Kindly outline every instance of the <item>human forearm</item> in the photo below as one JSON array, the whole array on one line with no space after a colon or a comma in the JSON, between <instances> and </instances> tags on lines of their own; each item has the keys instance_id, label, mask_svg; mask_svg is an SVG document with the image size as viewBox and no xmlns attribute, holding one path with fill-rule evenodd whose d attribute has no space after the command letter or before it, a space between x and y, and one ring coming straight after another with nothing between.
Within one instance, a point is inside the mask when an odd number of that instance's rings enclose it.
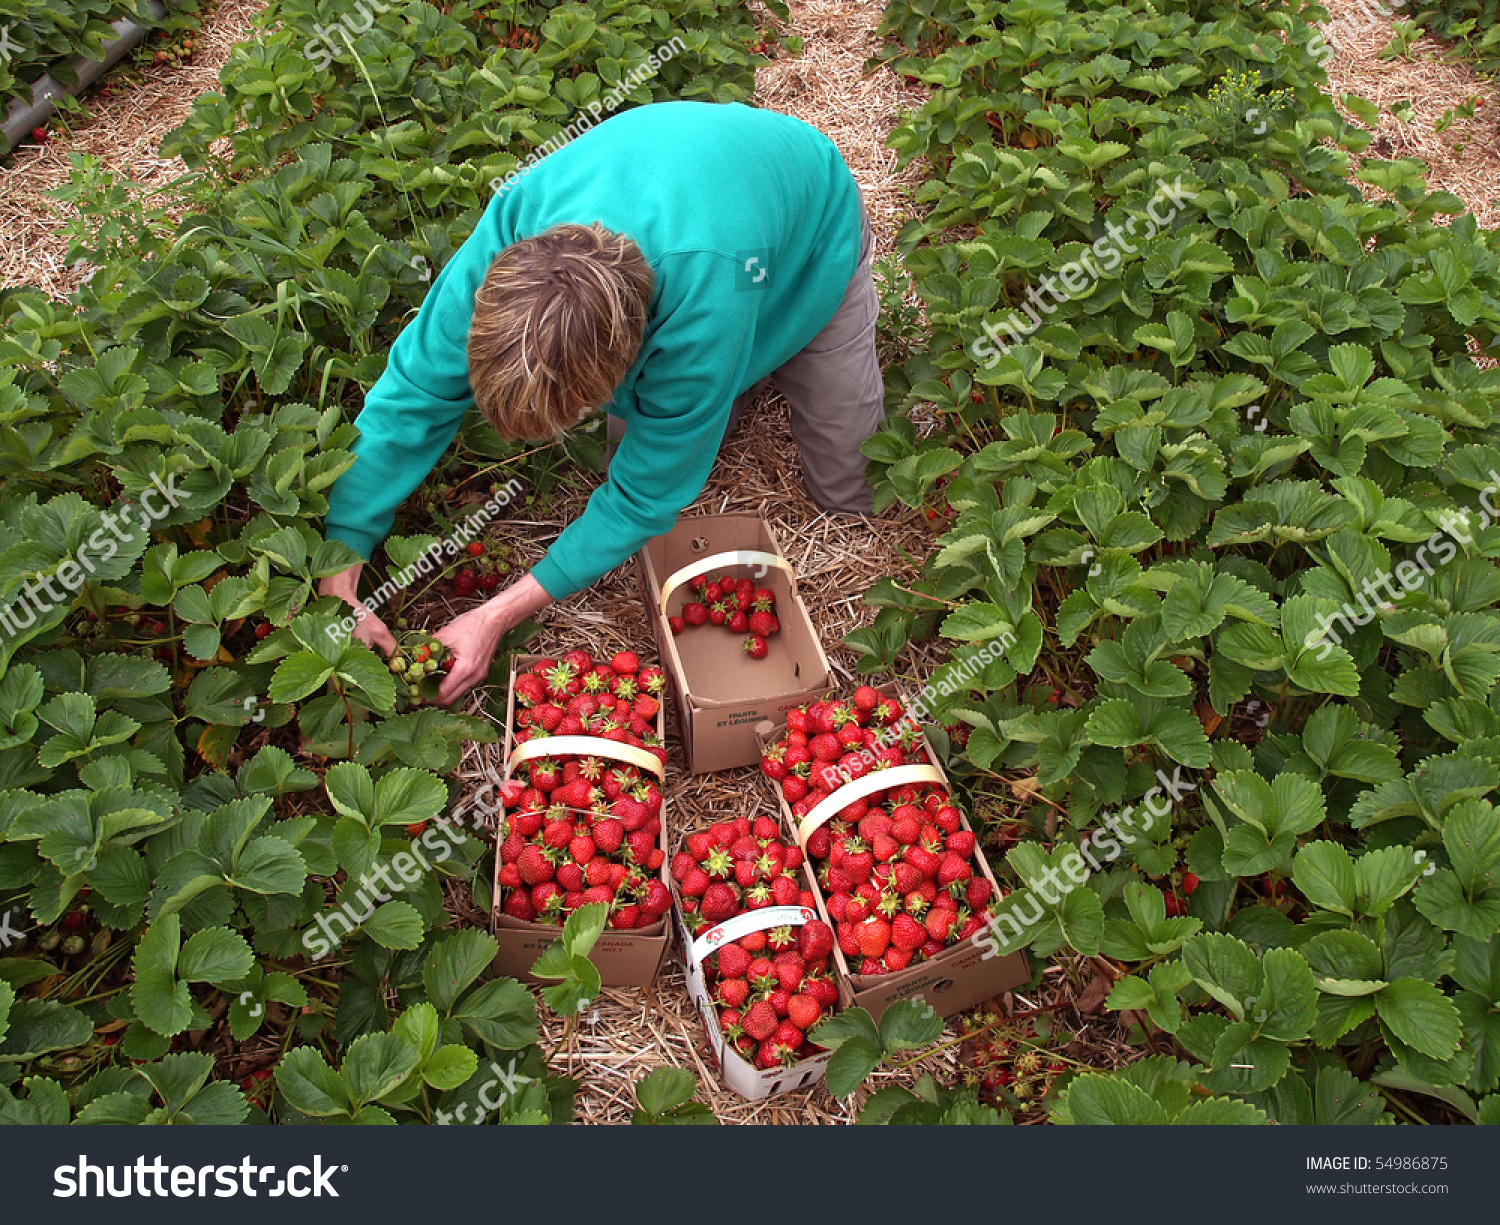
<instances>
[{"instance_id":1,"label":"human forearm","mask_svg":"<svg viewBox=\"0 0 1500 1225\"><path fill-rule=\"evenodd\" d=\"M496 595L479 609L488 625L498 626L500 635L527 618L534 615L554 602L552 598L535 578L529 573Z\"/></svg>"}]
</instances>

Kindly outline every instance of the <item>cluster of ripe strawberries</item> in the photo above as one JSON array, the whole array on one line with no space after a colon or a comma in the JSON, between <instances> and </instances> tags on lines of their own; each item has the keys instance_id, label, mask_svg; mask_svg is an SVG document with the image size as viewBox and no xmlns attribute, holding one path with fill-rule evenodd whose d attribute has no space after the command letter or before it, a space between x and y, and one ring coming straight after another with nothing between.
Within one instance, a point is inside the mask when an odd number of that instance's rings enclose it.
<instances>
[{"instance_id":1,"label":"cluster of ripe strawberries","mask_svg":"<svg viewBox=\"0 0 1500 1225\"><path fill-rule=\"evenodd\" d=\"M461 597L467 597L478 591L488 595L497 591L504 575L510 573L509 550L502 548L499 555L488 552L483 542L474 539L466 545L465 554L473 560L456 571L452 580L455 594Z\"/></svg>"},{"instance_id":2,"label":"cluster of ripe strawberries","mask_svg":"<svg viewBox=\"0 0 1500 1225\"><path fill-rule=\"evenodd\" d=\"M532 758L519 764L500 795L505 814L498 875L504 914L531 922L559 924L579 906L602 902L610 907L609 926L623 931L657 924L670 908L672 895L658 874L666 856L659 844L662 827L662 795L652 772L602 755L567 753ZM556 659L541 659L515 679L515 744L558 735L591 736L644 750L665 763L667 754L654 725L666 679L658 667L642 667L635 652L617 652L607 664L597 663L588 651L577 648Z\"/></svg>"},{"instance_id":3,"label":"cluster of ripe strawberries","mask_svg":"<svg viewBox=\"0 0 1500 1225\"><path fill-rule=\"evenodd\" d=\"M680 615L667 618L674 637L689 628L709 624L725 627L730 633L747 635L742 642L742 650L752 659L765 659L769 652L767 639L779 632L780 626L775 613L775 594L767 588L756 588L751 579L724 575L716 579L704 573L689 580L688 587L697 598L685 604Z\"/></svg>"},{"instance_id":4,"label":"cluster of ripe strawberries","mask_svg":"<svg viewBox=\"0 0 1500 1225\"><path fill-rule=\"evenodd\" d=\"M993 888L978 866L976 840L945 787L936 783L913 783L874 791L851 801L808 835L806 843L840 947L855 973L877 975L901 970L975 934L987 924ZM779 784L795 818L800 820L845 784L879 770L923 760L920 730L908 720L899 736L890 731L902 718L901 705L869 686L860 686L849 701L824 701L789 711L786 736L767 749L762 759L763 771Z\"/></svg>"},{"instance_id":5,"label":"cluster of ripe strawberries","mask_svg":"<svg viewBox=\"0 0 1500 1225\"><path fill-rule=\"evenodd\" d=\"M708 956L704 965L705 981L715 998L720 1028L730 1046L760 1070L792 1065L821 1049L808 1042L807 1033L837 1005L838 990L828 970L835 937L825 923L815 919L800 926L782 924L729 941ZM694 936L742 913L774 906L816 906L812 893L801 886L802 853L782 840L777 822L766 816L717 823L689 835L671 864L681 909Z\"/></svg>"}]
</instances>

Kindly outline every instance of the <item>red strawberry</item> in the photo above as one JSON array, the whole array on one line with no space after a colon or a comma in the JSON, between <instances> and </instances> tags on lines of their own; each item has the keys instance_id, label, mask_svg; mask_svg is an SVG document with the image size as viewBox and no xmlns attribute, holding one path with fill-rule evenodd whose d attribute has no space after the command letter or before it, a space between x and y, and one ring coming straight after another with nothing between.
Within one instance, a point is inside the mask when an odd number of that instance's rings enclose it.
<instances>
[{"instance_id":1,"label":"red strawberry","mask_svg":"<svg viewBox=\"0 0 1500 1225\"><path fill-rule=\"evenodd\" d=\"M469 556L477 557L485 554L485 545L480 541L476 540L468 542L466 549Z\"/></svg>"},{"instance_id":2,"label":"red strawberry","mask_svg":"<svg viewBox=\"0 0 1500 1225\"><path fill-rule=\"evenodd\" d=\"M928 940L928 933L925 927L909 915L900 913L892 922L890 929L890 940L892 945L907 952L913 952Z\"/></svg>"},{"instance_id":3,"label":"red strawberry","mask_svg":"<svg viewBox=\"0 0 1500 1225\"><path fill-rule=\"evenodd\" d=\"M749 998L750 991L748 982L743 977L721 978L718 987L718 994L720 1002L731 1009L737 1009L743 1006Z\"/></svg>"},{"instance_id":4,"label":"red strawberry","mask_svg":"<svg viewBox=\"0 0 1500 1225\"><path fill-rule=\"evenodd\" d=\"M1199 884L1199 879L1194 873L1188 872L1184 872L1182 878L1182 891L1184 895L1191 896Z\"/></svg>"},{"instance_id":5,"label":"red strawberry","mask_svg":"<svg viewBox=\"0 0 1500 1225\"><path fill-rule=\"evenodd\" d=\"M810 962L818 958L831 955L834 944L834 934L821 920L813 920L798 929L797 943L799 951L805 960Z\"/></svg>"},{"instance_id":6,"label":"red strawberry","mask_svg":"<svg viewBox=\"0 0 1500 1225\"><path fill-rule=\"evenodd\" d=\"M553 864L541 847L531 844L522 850L517 862L523 881L527 884L534 886L552 879L555 871Z\"/></svg>"},{"instance_id":7,"label":"red strawberry","mask_svg":"<svg viewBox=\"0 0 1500 1225\"><path fill-rule=\"evenodd\" d=\"M773 964L776 982L780 989L791 995L799 989L805 972L805 962L797 952L787 951L776 954Z\"/></svg>"},{"instance_id":8,"label":"red strawberry","mask_svg":"<svg viewBox=\"0 0 1500 1225\"><path fill-rule=\"evenodd\" d=\"M889 946L892 932L891 924L876 916L870 916L857 925L856 933L859 948L864 957L879 958Z\"/></svg>"},{"instance_id":9,"label":"red strawberry","mask_svg":"<svg viewBox=\"0 0 1500 1225\"><path fill-rule=\"evenodd\" d=\"M764 999L753 1004L742 1018L742 1028L747 1035L758 1041L762 1041L770 1037L776 1030L779 1020L772 1006Z\"/></svg>"},{"instance_id":10,"label":"red strawberry","mask_svg":"<svg viewBox=\"0 0 1500 1225\"><path fill-rule=\"evenodd\" d=\"M844 754L844 748L839 741L836 735L829 733L822 733L813 737L809 742L807 747L809 753L813 759L827 763L835 763L840 761Z\"/></svg>"},{"instance_id":11,"label":"red strawberry","mask_svg":"<svg viewBox=\"0 0 1500 1225\"><path fill-rule=\"evenodd\" d=\"M811 994L797 993L792 996L788 1003L788 1020L801 1031L808 1031L821 1019L822 1006Z\"/></svg>"},{"instance_id":12,"label":"red strawberry","mask_svg":"<svg viewBox=\"0 0 1500 1225\"><path fill-rule=\"evenodd\" d=\"M753 633L742 642L742 650L751 658L757 660L766 658L768 654L768 647L763 637Z\"/></svg>"},{"instance_id":13,"label":"red strawberry","mask_svg":"<svg viewBox=\"0 0 1500 1225\"><path fill-rule=\"evenodd\" d=\"M718 973L724 978L744 978L748 973L751 962L751 954L736 942L731 942L720 949L717 956Z\"/></svg>"},{"instance_id":14,"label":"red strawberry","mask_svg":"<svg viewBox=\"0 0 1500 1225\"><path fill-rule=\"evenodd\" d=\"M680 635L686 629L686 623L683 617L674 615L668 618L668 622L671 633L675 636Z\"/></svg>"},{"instance_id":15,"label":"red strawberry","mask_svg":"<svg viewBox=\"0 0 1500 1225\"><path fill-rule=\"evenodd\" d=\"M767 611L756 611L749 614L748 621L748 627L751 633L763 638L775 635L779 630L779 622L773 614Z\"/></svg>"},{"instance_id":16,"label":"red strawberry","mask_svg":"<svg viewBox=\"0 0 1500 1225\"><path fill-rule=\"evenodd\" d=\"M695 601L685 604L682 610L682 620L689 626L700 626L706 623L708 619L708 608L703 604Z\"/></svg>"},{"instance_id":17,"label":"red strawberry","mask_svg":"<svg viewBox=\"0 0 1500 1225\"><path fill-rule=\"evenodd\" d=\"M972 856L975 850L976 840L973 831L961 830L948 835L944 842L945 849L960 856L966 860Z\"/></svg>"},{"instance_id":18,"label":"red strawberry","mask_svg":"<svg viewBox=\"0 0 1500 1225\"><path fill-rule=\"evenodd\" d=\"M666 913L671 907L672 902L670 890L658 879L654 879L648 883L646 895L641 904L642 912L652 918L656 918Z\"/></svg>"},{"instance_id":19,"label":"red strawberry","mask_svg":"<svg viewBox=\"0 0 1500 1225\"><path fill-rule=\"evenodd\" d=\"M262 640L272 632L272 626L268 623L262 622L256 626L255 633L258 640Z\"/></svg>"},{"instance_id":20,"label":"red strawberry","mask_svg":"<svg viewBox=\"0 0 1500 1225\"><path fill-rule=\"evenodd\" d=\"M635 676L638 672L640 667L639 657L635 652L627 650L616 653L611 658L609 666L618 674Z\"/></svg>"},{"instance_id":21,"label":"red strawberry","mask_svg":"<svg viewBox=\"0 0 1500 1225\"><path fill-rule=\"evenodd\" d=\"M527 893L523 889L509 893L502 906L503 912L510 917L529 922L535 919L537 913Z\"/></svg>"},{"instance_id":22,"label":"red strawberry","mask_svg":"<svg viewBox=\"0 0 1500 1225\"><path fill-rule=\"evenodd\" d=\"M942 943L946 942L955 925L957 917L956 911L944 908L935 908L926 915L925 926L927 931L934 941Z\"/></svg>"},{"instance_id":23,"label":"red strawberry","mask_svg":"<svg viewBox=\"0 0 1500 1225\"><path fill-rule=\"evenodd\" d=\"M617 851L623 841L626 830L624 823L614 817L607 817L594 823L592 831L592 838L598 849L606 854L612 854Z\"/></svg>"},{"instance_id":24,"label":"red strawberry","mask_svg":"<svg viewBox=\"0 0 1500 1225\"><path fill-rule=\"evenodd\" d=\"M461 597L466 597L473 594L478 585L477 578L473 571L466 568L458 571L454 576L453 583L455 594Z\"/></svg>"},{"instance_id":25,"label":"red strawberry","mask_svg":"<svg viewBox=\"0 0 1500 1225\"><path fill-rule=\"evenodd\" d=\"M720 923L740 912L739 899L734 889L727 883L717 882L708 886L703 895L701 910L704 918L711 923Z\"/></svg>"},{"instance_id":26,"label":"red strawberry","mask_svg":"<svg viewBox=\"0 0 1500 1225\"><path fill-rule=\"evenodd\" d=\"M862 847L858 851L846 854L842 865L843 869L856 884L861 884L870 879L873 871L875 861L872 853Z\"/></svg>"}]
</instances>

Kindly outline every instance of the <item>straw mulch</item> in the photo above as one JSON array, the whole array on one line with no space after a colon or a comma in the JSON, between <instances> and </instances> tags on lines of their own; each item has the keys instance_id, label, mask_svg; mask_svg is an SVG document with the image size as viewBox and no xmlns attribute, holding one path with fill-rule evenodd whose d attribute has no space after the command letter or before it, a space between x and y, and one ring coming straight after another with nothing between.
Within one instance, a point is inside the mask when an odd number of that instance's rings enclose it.
<instances>
[{"instance_id":1,"label":"straw mulch","mask_svg":"<svg viewBox=\"0 0 1500 1225\"><path fill-rule=\"evenodd\" d=\"M1500 226L1500 91L1492 78L1476 74L1467 63L1446 61L1450 47L1425 36L1413 43L1407 56L1381 60L1377 55L1392 39L1396 17L1384 16L1374 0L1322 0L1332 19L1322 28L1325 41L1338 52L1328 66L1328 90L1336 99L1347 92L1377 105L1381 112L1373 139L1360 160L1420 159L1429 167L1428 182L1431 190L1447 190L1458 196L1484 229ZM1457 118L1443 133L1434 131L1436 120L1472 96L1486 100L1472 119ZM1409 103L1414 115L1404 122L1392 113L1403 102ZM1361 185L1374 198L1378 190Z\"/></svg>"},{"instance_id":2,"label":"straw mulch","mask_svg":"<svg viewBox=\"0 0 1500 1225\"><path fill-rule=\"evenodd\" d=\"M154 64L150 52L158 43L150 38L82 95L88 113L73 118L57 115L46 124L50 139L43 145L24 140L0 171L0 228L7 240L0 249L0 286L30 284L55 297L65 297L83 283L93 269L68 266L62 229L71 210L46 194L69 180L69 154L92 155L118 175L136 185L137 194L165 186L188 171L180 159L156 156L162 137L181 124L200 95L218 89L218 74L234 45L244 40L266 0L206 0L191 58L181 64Z\"/></svg>"}]
</instances>

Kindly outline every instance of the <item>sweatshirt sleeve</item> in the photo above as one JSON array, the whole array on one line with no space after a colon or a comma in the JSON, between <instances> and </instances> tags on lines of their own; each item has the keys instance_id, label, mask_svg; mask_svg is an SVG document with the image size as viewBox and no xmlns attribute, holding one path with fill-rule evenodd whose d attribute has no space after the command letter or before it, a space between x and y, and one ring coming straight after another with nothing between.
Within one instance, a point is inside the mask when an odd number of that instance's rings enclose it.
<instances>
[{"instance_id":1,"label":"sweatshirt sleeve","mask_svg":"<svg viewBox=\"0 0 1500 1225\"><path fill-rule=\"evenodd\" d=\"M367 560L389 532L397 509L430 473L455 436L474 398L468 380L467 337L472 316L473 296L489 265L478 242L471 251L462 249L441 272L415 318L392 344L387 367L365 398L363 409L354 420L361 433L352 449L357 461L331 487L324 536L347 544Z\"/></svg>"},{"instance_id":2,"label":"sweatshirt sleeve","mask_svg":"<svg viewBox=\"0 0 1500 1225\"><path fill-rule=\"evenodd\" d=\"M531 573L551 598L559 599L583 589L633 555L648 540L666 532L703 489L724 436L734 397L745 383L754 341L756 294L713 291L714 270L721 286L730 275L726 256L699 254L681 257L693 270L676 269L675 305L647 343L648 352L635 385L636 411L625 413L626 433L608 468L607 481L593 493L582 515L564 530Z\"/></svg>"}]
</instances>

